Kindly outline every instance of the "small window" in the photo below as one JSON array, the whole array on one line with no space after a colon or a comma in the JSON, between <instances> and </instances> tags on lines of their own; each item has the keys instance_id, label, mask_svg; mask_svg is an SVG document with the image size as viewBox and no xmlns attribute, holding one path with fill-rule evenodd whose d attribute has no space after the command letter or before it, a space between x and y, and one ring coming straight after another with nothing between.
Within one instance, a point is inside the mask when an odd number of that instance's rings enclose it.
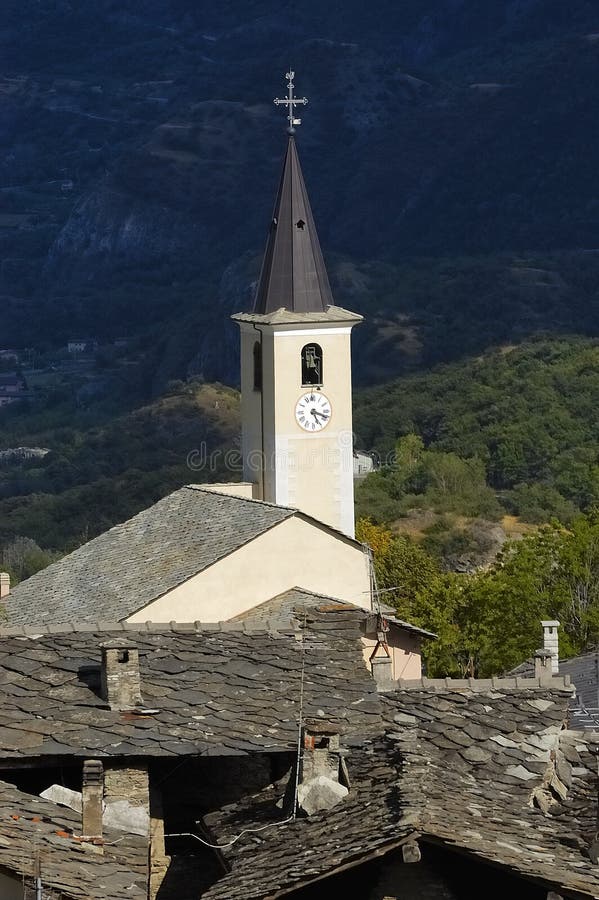
<instances>
[{"instance_id":1,"label":"small window","mask_svg":"<svg viewBox=\"0 0 599 900\"><path fill-rule=\"evenodd\" d=\"M129 661L129 654L128 650L120 650L119 652L118 650L117 658L119 663L128 663Z\"/></svg>"},{"instance_id":2,"label":"small window","mask_svg":"<svg viewBox=\"0 0 599 900\"><path fill-rule=\"evenodd\" d=\"M302 377L302 385L306 386L323 385L323 356L321 347L317 344L307 344L302 350L301 355Z\"/></svg>"},{"instance_id":3,"label":"small window","mask_svg":"<svg viewBox=\"0 0 599 900\"><path fill-rule=\"evenodd\" d=\"M262 348L260 342L257 341L254 345L253 352L253 385L255 391L262 391Z\"/></svg>"}]
</instances>

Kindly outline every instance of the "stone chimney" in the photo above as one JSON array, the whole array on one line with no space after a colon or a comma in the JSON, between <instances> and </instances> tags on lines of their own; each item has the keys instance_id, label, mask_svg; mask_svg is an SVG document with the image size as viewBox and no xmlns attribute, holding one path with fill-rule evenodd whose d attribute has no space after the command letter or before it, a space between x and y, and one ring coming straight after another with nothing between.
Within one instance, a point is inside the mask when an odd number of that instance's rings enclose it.
<instances>
[{"instance_id":1,"label":"stone chimney","mask_svg":"<svg viewBox=\"0 0 599 900\"><path fill-rule=\"evenodd\" d=\"M396 685L393 679L392 663L392 659L388 652L382 655L372 655L370 658L371 671L377 687L377 691L390 691L395 689Z\"/></svg>"},{"instance_id":2,"label":"stone chimney","mask_svg":"<svg viewBox=\"0 0 599 900\"><path fill-rule=\"evenodd\" d=\"M318 720L305 723L303 730L303 750L301 759L298 792L298 806L309 816L319 811L331 808L347 796L349 780L344 759L344 752L340 748L340 728L333 724Z\"/></svg>"},{"instance_id":3,"label":"stone chimney","mask_svg":"<svg viewBox=\"0 0 599 900\"><path fill-rule=\"evenodd\" d=\"M10 575L5 572L0 572L0 600L1 600L9 596L10 590Z\"/></svg>"},{"instance_id":4,"label":"stone chimney","mask_svg":"<svg viewBox=\"0 0 599 900\"><path fill-rule=\"evenodd\" d=\"M378 691L386 691L393 690L396 686L393 680L393 663L388 643L388 636L390 629L388 622L381 614L377 613L367 617L363 624L363 630L367 638L376 636L376 642L369 658L370 668Z\"/></svg>"},{"instance_id":5,"label":"stone chimney","mask_svg":"<svg viewBox=\"0 0 599 900\"><path fill-rule=\"evenodd\" d=\"M326 722L312 721L304 725L303 732L303 747L302 764L300 772L300 783L320 775L324 775L339 783L340 730L338 726Z\"/></svg>"},{"instance_id":6,"label":"stone chimney","mask_svg":"<svg viewBox=\"0 0 599 900\"><path fill-rule=\"evenodd\" d=\"M85 760L83 767L82 792L82 836L89 839L101 839L103 832L103 811L104 777L103 766L101 760Z\"/></svg>"},{"instance_id":7,"label":"stone chimney","mask_svg":"<svg viewBox=\"0 0 599 900\"><path fill-rule=\"evenodd\" d=\"M552 667L552 656L551 651L543 649L535 651L534 658L534 677L542 682L550 682L553 676Z\"/></svg>"},{"instance_id":8,"label":"stone chimney","mask_svg":"<svg viewBox=\"0 0 599 900\"><path fill-rule=\"evenodd\" d=\"M107 701L112 710L130 710L142 704L141 692L138 650L133 644L123 638L101 644L102 655L101 686L103 699Z\"/></svg>"},{"instance_id":9,"label":"stone chimney","mask_svg":"<svg viewBox=\"0 0 599 900\"><path fill-rule=\"evenodd\" d=\"M559 644L558 629L561 623L556 620L545 620L541 622L543 629L543 645L545 650L550 651L551 655L551 669L553 674L556 675L559 673Z\"/></svg>"}]
</instances>

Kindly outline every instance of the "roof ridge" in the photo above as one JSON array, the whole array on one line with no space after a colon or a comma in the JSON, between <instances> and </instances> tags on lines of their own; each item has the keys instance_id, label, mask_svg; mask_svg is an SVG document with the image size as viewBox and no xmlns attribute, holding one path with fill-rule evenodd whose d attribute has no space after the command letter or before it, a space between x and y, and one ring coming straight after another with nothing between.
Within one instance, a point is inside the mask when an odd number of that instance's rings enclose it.
<instances>
[{"instance_id":1,"label":"roof ridge","mask_svg":"<svg viewBox=\"0 0 599 900\"><path fill-rule=\"evenodd\" d=\"M293 585L293 586L275 595L269 599L274 600L284 596L294 591L298 591L305 594L316 597L320 599L331 600L346 605L348 604L354 606L358 609L362 609L365 613L369 611L364 608L354 603L332 595L333 594L326 594L308 589L299 585Z\"/></svg>"},{"instance_id":2,"label":"roof ridge","mask_svg":"<svg viewBox=\"0 0 599 900\"><path fill-rule=\"evenodd\" d=\"M274 503L256 498L244 496L240 494L232 494L223 492L211 487L210 484L188 483L178 490L190 489L190 490L206 492L221 497L242 500L249 503L257 504L281 510L287 510L291 513L295 513L302 512L298 508ZM230 482L230 484L236 484L236 482Z\"/></svg>"},{"instance_id":3,"label":"roof ridge","mask_svg":"<svg viewBox=\"0 0 599 900\"><path fill-rule=\"evenodd\" d=\"M144 622L108 621L69 623L44 626L14 626L0 627L0 640L4 638L40 638L68 634L77 634L111 632L117 631L130 633L135 632L142 634L147 633L204 634L226 632L244 632L256 634L275 634L293 632L297 631L295 622L290 618L272 616L254 623L234 619L215 622L203 622L199 621L189 622L157 622L150 620Z\"/></svg>"},{"instance_id":4,"label":"roof ridge","mask_svg":"<svg viewBox=\"0 0 599 900\"><path fill-rule=\"evenodd\" d=\"M512 677L470 678L459 679L447 678L430 679L426 677L418 679L400 679L394 683L394 690L423 690L442 691L446 690L459 691L463 690L467 691L482 692L497 689L507 689L511 690L526 689L538 689L566 691L570 693L575 692L575 687L572 683L569 675L546 678L516 676ZM393 694L393 688L389 693Z\"/></svg>"}]
</instances>

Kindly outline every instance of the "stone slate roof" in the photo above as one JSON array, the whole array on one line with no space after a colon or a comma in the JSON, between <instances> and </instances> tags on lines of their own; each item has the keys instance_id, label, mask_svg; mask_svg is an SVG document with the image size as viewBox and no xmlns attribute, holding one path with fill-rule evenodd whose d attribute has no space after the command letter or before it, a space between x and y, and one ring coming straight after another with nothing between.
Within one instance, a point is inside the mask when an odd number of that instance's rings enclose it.
<instances>
[{"instance_id":1,"label":"stone slate roof","mask_svg":"<svg viewBox=\"0 0 599 900\"><path fill-rule=\"evenodd\" d=\"M304 609L316 610L339 609L343 608L348 612L354 611L359 623L363 621L365 612L364 608L340 599L310 591L300 587L295 587L271 599L236 616L232 621L251 623L268 622L272 623L279 619L285 624L292 620L296 621L298 625L302 624ZM437 637L433 633L399 619L393 615L391 607L382 607L381 611L388 621L406 631L425 637Z\"/></svg>"},{"instance_id":2,"label":"stone slate roof","mask_svg":"<svg viewBox=\"0 0 599 900\"><path fill-rule=\"evenodd\" d=\"M64 631L42 636L16 635L0 639L0 759L55 761L61 756L163 757L206 754L293 753L298 735L300 671L306 665L304 718L323 718L342 726L351 794L331 811L285 823L276 804L286 790L282 781L232 807L211 813L206 819L217 842L222 845L243 830L277 822L281 824L245 835L224 853L232 869L203 895L210 900L254 900L286 894L306 883L390 850L413 837L440 842L535 879L567 896L599 896L599 868L589 862L590 845L596 836L598 735L562 731L572 693L562 678L544 686L527 679L400 682L395 690L377 695L363 661L359 627L364 612L334 603L304 608L301 630L296 620L288 623L229 623L223 626L122 627L104 631ZM99 644L120 634L140 648L143 700L159 711L147 715L111 712L94 692L100 657ZM14 825L3 818L0 830L0 865L4 865L2 841ZM59 819L48 813L49 822L75 823L75 815L61 808ZM32 810L21 797L21 814L26 820ZM124 863L118 877L131 878L131 867ZM74 841L68 853L77 858ZM118 884L111 896L120 900Z\"/></svg>"},{"instance_id":3,"label":"stone slate roof","mask_svg":"<svg viewBox=\"0 0 599 900\"><path fill-rule=\"evenodd\" d=\"M11 784L0 782L0 866L28 879L35 874L34 867L38 855L45 899L51 896L68 898L72 900L144 900L147 896L146 872L147 862L147 847L143 839L106 829L104 835L106 842L103 855L96 853L93 848L77 840L81 830L81 816L67 808L21 791Z\"/></svg>"},{"instance_id":4,"label":"stone slate roof","mask_svg":"<svg viewBox=\"0 0 599 900\"><path fill-rule=\"evenodd\" d=\"M276 826L247 834L223 852L233 870L202 895L207 900L253 900L282 896L313 880L387 852L408 839L439 841L514 871L569 896L599 896L599 869L589 861L589 845L596 833L597 795L597 754L592 740L584 741L574 732L562 731L571 692L565 687L520 686L498 679L496 686L444 684L434 688L411 687L380 695L386 724L377 738L350 747L347 763L352 786L348 798L328 812L286 823L273 801L282 797L283 785L275 785L248 801L208 816L207 821L219 843L224 844L246 828L256 829L269 822Z\"/></svg>"},{"instance_id":5,"label":"stone slate roof","mask_svg":"<svg viewBox=\"0 0 599 900\"><path fill-rule=\"evenodd\" d=\"M599 654L596 649L580 656L559 661L559 673L570 678L576 689L576 695L573 699L570 708L569 727L576 730L586 730L599 731ZM513 670L511 674L526 677L530 677L534 672L534 663L533 659L528 659Z\"/></svg>"},{"instance_id":6,"label":"stone slate roof","mask_svg":"<svg viewBox=\"0 0 599 900\"><path fill-rule=\"evenodd\" d=\"M424 835L457 847L490 862L505 865L525 876L559 887L576 895L599 896L599 869L590 863L588 851L596 832L597 800L597 757L591 737L586 741L573 731L561 731L566 721L570 694L568 690L499 688L483 690L402 690L384 695L384 702L396 727L388 735L406 762L401 781L401 791L408 789L418 797L417 829Z\"/></svg>"},{"instance_id":7,"label":"stone slate roof","mask_svg":"<svg viewBox=\"0 0 599 900\"><path fill-rule=\"evenodd\" d=\"M304 714L341 723L349 734L380 728L379 705L373 681L365 667L361 652L359 625L364 612L342 608L323 612L312 609L302 641L296 624L289 622L287 631L271 631L267 623L252 631L243 622L213 626L173 625L169 631L158 625L138 631L129 625L102 631L68 631L42 636L0 637L0 759L59 756L169 756L287 751L296 747L301 673L305 664ZM111 711L99 694L100 643L123 636L139 647L142 698L146 707L159 710L152 715Z\"/></svg>"},{"instance_id":8,"label":"stone slate roof","mask_svg":"<svg viewBox=\"0 0 599 900\"><path fill-rule=\"evenodd\" d=\"M353 747L347 759L351 783L349 797L329 811L247 834L223 854L233 870L202 895L203 900L254 900L286 894L339 869L358 864L400 845L413 836L416 830L410 805L398 789L401 766L399 759L380 740ZM285 788L278 785L257 795L246 807L237 805L205 818L221 844L235 837L244 828L260 828L269 822L281 822L283 816L274 804Z\"/></svg>"},{"instance_id":9,"label":"stone slate roof","mask_svg":"<svg viewBox=\"0 0 599 900\"><path fill-rule=\"evenodd\" d=\"M560 661L559 673L568 674L576 687L576 699L571 708L571 727L599 731L599 654L596 650L575 658Z\"/></svg>"},{"instance_id":10,"label":"stone slate roof","mask_svg":"<svg viewBox=\"0 0 599 900\"><path fill-rule=\"evenodd\" d=\"M131 519L114 527L15 587L5 602L9 625L45 626L74 622L119 621L127 617L294 514L294 510L262 502L218 493L193 484L176 491Z\"/></svg>"}]
</instances>

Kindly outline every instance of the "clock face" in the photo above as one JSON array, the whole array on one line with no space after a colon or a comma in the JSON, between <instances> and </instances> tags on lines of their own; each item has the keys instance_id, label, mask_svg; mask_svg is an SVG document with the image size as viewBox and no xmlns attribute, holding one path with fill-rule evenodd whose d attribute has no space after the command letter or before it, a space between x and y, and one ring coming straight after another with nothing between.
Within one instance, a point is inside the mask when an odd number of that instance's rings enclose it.
<instances>
[{"instance_id":1,"label":"clock face","mask_svg":"<svg viewBox=\"0 0 599 900\"><path fill-rule=\"evenodd\" d=\"M331 405L327 397L321 392L314 391L302 395L296 404L295 413L296 420L302 429L310 433L320 431L325 428L330 420L332 410Z\"/></svg>"}]
</instances>

